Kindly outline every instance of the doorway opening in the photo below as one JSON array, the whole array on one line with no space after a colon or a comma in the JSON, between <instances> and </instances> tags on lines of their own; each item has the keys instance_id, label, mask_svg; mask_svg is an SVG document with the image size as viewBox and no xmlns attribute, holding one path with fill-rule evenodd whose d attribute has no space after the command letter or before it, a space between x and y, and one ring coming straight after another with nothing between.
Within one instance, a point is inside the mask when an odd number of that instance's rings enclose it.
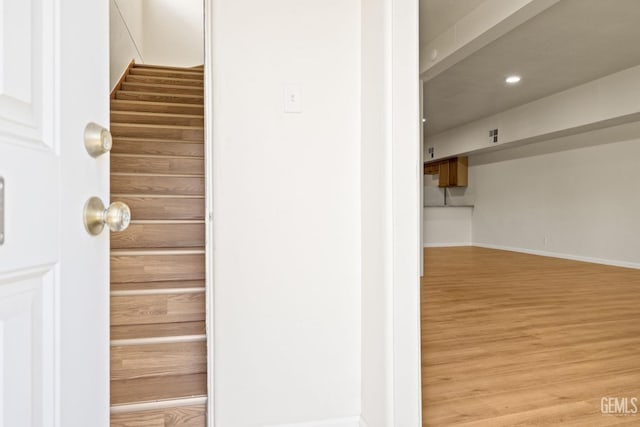
<instances>
[{"instance_id":1,"label":"doorway opening","mask_svg":"<svg viewBox=\"0 0 640 427\"><path fill-rule=\"evenodd\" d=\"M205 107L205 8L202 0L110 0L110 26L111 130L113 141L111 156L111 200L127 203L131 210L131 224L126 231L111 234L111 374L111 426L118 426L164 419L164 426L206 426L209 409L209 349L211 337L207 335L207 302L209 295L207 234L210 229L208 215L209 197Z\"/></svg>"}]
</instances>

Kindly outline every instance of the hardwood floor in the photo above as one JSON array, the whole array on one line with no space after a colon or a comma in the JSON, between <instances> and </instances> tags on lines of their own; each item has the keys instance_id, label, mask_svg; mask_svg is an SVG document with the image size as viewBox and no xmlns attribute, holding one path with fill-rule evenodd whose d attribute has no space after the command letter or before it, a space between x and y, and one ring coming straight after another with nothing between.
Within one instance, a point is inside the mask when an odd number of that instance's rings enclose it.
<instances>
[{"instance_id":1,"label":"hardwood floor","mask_svg":"<svg viewBox=\"0 0 640 427\"><path fill-rule=\"evenodd\" d=\"M640 398L640 271L473 247L433 248L425 250L425 276L422 282L422 378L424 426L589 426L640 425L640 415L602 415L601 397Z\"/></svg>"}]
</instances>

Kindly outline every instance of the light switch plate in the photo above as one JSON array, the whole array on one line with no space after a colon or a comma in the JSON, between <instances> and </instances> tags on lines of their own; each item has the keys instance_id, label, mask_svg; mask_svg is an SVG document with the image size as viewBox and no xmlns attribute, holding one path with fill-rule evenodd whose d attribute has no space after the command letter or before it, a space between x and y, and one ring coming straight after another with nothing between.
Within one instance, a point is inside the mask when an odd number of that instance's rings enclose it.
<instances>
[{"instance_id":1,"label":"light switch plate","mask_svg":"<svg viewBox=\"0 0 640 427\"><path fill-rule=\"evenodd\" d=\"M302 113L302 95L301 90L299 85L293 84L289 84L285 86L284 93L284 113Z\"/></svg>"}]
</instances>

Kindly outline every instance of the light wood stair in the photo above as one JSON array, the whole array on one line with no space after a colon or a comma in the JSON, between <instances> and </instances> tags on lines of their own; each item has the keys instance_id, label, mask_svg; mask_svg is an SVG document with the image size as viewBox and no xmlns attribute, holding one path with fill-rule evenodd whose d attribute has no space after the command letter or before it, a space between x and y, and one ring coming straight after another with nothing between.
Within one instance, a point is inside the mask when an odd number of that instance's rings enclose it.
<instances>
[{"instance_id":1,"label":"light wood stair","mask_svg":"<svg viewBox=\"0 0 640 427\"><path fill-rule=\"evenodd\" d=\"M111 200L127 203L132 211L132 223L125 232L111 234L111 427L204 427L206 423L207 379L207 349L205 315L205 227L204 104L203 69L168 67L133 64L112 95L111 104L111 131L113 138L111 157Z\"/></svg>"}]
</instances>

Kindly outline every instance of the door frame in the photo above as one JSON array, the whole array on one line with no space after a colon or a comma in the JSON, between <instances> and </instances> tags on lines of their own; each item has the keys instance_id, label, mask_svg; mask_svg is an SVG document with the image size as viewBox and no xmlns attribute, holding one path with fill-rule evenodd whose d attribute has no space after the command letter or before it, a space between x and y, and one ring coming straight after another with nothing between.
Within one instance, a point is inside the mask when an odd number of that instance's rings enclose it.
<instances>
[{"instance_id":1,"label":"door frame","mask_svg":"<svg viewBox=\"0 0 640 427\"><path fill-rule=\"evenodd\" d=\"M214 344L214 324L215 320L214 309L214 285L213 262L214 243L213 224L213 123L214 118L213 109L214 102L213 91L214 72L213 71L213 0L203 0L204 18L204 107L205 139L204 143L205 163L205 299L207 350L207 427L214 427L215 423L214 386L215 371Z\"/></svg>"}]
</instances>

